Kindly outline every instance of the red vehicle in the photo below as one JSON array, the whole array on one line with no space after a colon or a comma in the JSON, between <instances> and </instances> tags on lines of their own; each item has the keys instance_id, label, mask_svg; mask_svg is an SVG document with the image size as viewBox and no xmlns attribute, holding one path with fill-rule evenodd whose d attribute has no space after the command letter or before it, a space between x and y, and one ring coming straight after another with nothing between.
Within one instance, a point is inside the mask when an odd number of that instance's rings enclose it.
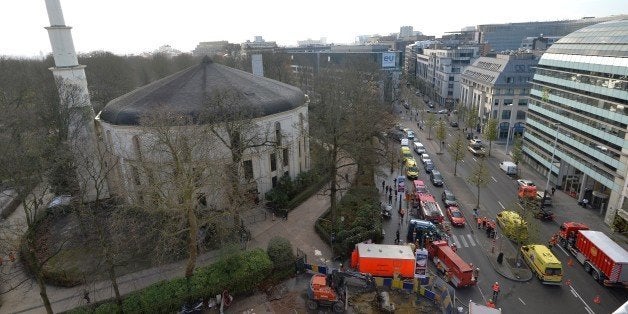
<instances>
[{"instance_id":1,"label":"red vehicle","mask_svg":"<svg viewBox=\"0 0 628 314\"><path fill-rule=\"evenodd\" d=\"M419 194L418 198L420 218L430 221L434 223L442 223L444 216L442 211L440 207L432 194L426 194Z\"/></svg>"},{"instance_id":2,"label":"red vehicle","mask_svg":"<svg viewBox=\"0 0 628 314\"><path fill-rule=\"evenodd\" d=\"M412 187L413 187L412 193L416 196L414 197L418 199L418 195L421 194L429 193L423 180L414 180L413 183Z\"/></svg>"},{"instance_id":3,"label":"red vehicle","mask_svg":"<svg viewBox=\"0 0 628 314\"><path fill-rule=\"evenodd\" d=\"M375 244L357 243L351 257L351 267L356 269L361 273L367 273L373 276L392 277L397 273L402 277L407 278L414 278L416 258L410 246L402 245L393 245Z\"/></svg>"},{"instance_id":4,"label":"red vehicle","mask_svg":"<svg viewBox=\"0 0 628 314\"><path fill-rule=\"evenodd\" d=\"M448 281L450 281L456 288L470 286L476 284L475 278L473 278L473 268L461 258L446 241L440 240L439 241L435 241L428 245L428 252L429 256L432 256L432 259L438 269L446 275Z\"/></svg>"},{"instance_id":5,"label":"red vehicle","mask_svg":"<svg viewBox=\"0 0 628 314\"><path fill-rule=\"evenodd\" d=\"M628 252L602 232L589 230L587 226L581 223L567 222L561 225L558 235L560 244L572 253L578 261L584 266L584 270L592 275L595 280L607 286L621 286L628 287Z\"/></svg>"},{"instance_id":6,"label":"red vehicle","mask_svg":"<svg viewBox=\"0 0 628 314\"><path fill-rule=\"evenodd\" d=\"M466 221L460 210L455 206L448 206L446 210L447 215L450 221L453 226L459 226L464 227Z\"/></svg>"}]
</instances>

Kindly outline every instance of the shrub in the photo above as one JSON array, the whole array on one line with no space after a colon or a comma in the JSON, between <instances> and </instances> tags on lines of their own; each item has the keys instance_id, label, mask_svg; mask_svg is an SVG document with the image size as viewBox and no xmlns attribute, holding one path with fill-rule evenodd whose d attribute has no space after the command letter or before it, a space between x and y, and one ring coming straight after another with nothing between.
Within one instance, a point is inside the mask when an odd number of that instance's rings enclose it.
<instances>
[{"instance_id":1,"label":"shrub","mask_svg":"<svg viewBox=\"0 0 628 314\"><path fill-rule=\"evenodd\" d=\"M267 249L267 253L270 259L273 263L275 269L284 269L292 266L295 259L292 246L289 240L281 237L274 237L269 241Z\"/></svg>"}]
</instances>

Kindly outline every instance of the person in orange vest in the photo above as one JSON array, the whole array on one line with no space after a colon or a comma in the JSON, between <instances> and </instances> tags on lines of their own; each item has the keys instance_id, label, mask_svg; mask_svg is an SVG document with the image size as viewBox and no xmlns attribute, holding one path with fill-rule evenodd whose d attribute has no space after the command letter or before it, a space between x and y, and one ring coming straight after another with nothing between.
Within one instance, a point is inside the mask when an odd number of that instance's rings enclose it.
<instances>
[{"instance_id":1,"label":"person in orange vest","mask_svg":"<svg viewBox=\"0 0 628 314\"><path fill-rule=\"evenodd\" d=\"M495 304L492 299L489 299L486 304L487 307L491 308L495 308Z\"/></svg>"},{"instance_id":2,"label":"person in orange vest","mask_svg":"<svg viewBox=\"0 0 628 314\"><path fill-rule=\"evenodd\" d=\"M500 286L498 282L496 282L492 285L493 295L493 300L496 301L498 295L500 290Z\"/></svg>"}]
</instances>

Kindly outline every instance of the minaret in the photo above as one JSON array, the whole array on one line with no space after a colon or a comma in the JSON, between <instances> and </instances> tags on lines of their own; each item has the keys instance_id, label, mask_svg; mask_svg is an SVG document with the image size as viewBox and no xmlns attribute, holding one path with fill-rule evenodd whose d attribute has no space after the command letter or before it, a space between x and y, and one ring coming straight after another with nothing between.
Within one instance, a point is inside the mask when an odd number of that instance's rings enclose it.
<instances>
[{"instance_id":1,"label":"minaret","mask_svg":"<svg viewBox=\"0 0 628 314\"><path fill-rule=\"evenodd\" d=\"M49 19L51 26L47 27L52 49L55 65L50 69L53 73L57 86L61 102L61 117L67 115L68 127L68 135L67 142L72 152L77 173L77 182L80 189L82 201L92 201L98 198L105 198L109 196L107 184L104 177L106 173L102 170L103 154L99 154L99 150L95 128L95 115L90 101L84 66L79 64L73 43L71 32L71 28L65 25L64 19L59 0L45 0Z\"/></svg>"}]
</instances>

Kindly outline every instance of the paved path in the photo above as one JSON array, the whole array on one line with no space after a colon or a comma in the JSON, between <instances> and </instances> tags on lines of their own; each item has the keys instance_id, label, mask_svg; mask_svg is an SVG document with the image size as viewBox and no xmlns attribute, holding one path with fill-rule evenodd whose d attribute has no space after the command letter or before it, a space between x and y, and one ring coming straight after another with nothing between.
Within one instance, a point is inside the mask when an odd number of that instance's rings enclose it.
<instances>
[{"instance_id":1,"label":"paved path","mask_svg":"<svg viewBox=\"0 0 628 314\"><path fill-rule=\"evenodd\" d=\"M318 194L311 197L299 206L291 211L287 221L278 217L273 220L270 214L265 220L254 223L248 226L251 231L252 239L247 245L247 249L261 248L265 250L270 239L276 236L280 236L290 240L294 249L298 248L307 254L308 262L326 264L331 253L329 245L322 240L314 230L314 221L330 207L329 196L322 193L328 188L324 187ZM47 290L54 311L59 312L68 310L84 304L83 291L89 289L92 302L110 298L115 296L108 281L101 281L87 287L61 288L48 285ZM120 293L126 294L163 280L183 276L186 260L136 272L119 277ZM0 309L0 314L9 313L40 313L45 312L36 284L32 282L23 285L19 288L3 296L4 303ZM216 261L219 256L219 251L212 251L199 256L197 267L208 265ZM350 172L350 181L352 181L355 174L355 169L346 167L341 170ZM15 217L19 217L19 207Z\"/></svg>"}]
</instances>

